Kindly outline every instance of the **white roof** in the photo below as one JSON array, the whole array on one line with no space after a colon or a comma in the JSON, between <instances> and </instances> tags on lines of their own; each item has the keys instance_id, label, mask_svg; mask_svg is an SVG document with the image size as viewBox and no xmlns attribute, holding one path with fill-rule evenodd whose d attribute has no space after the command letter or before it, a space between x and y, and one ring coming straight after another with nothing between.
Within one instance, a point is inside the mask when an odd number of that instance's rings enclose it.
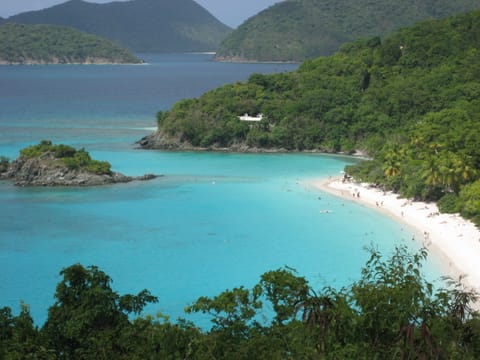
<instances>
[{"instance_id":1,"label":"white roof","mask_svg":"<svg viewBox=\"0 0 480 360\"><path fill-rule=\"evenodd\" d=\"M263 114L259 114L255 117L253 116L249 116L248 113L246 113L242 116L237 117L242 121L248 121L257 122L262 120L263 118Z\"/></svg>"}]
</instances>

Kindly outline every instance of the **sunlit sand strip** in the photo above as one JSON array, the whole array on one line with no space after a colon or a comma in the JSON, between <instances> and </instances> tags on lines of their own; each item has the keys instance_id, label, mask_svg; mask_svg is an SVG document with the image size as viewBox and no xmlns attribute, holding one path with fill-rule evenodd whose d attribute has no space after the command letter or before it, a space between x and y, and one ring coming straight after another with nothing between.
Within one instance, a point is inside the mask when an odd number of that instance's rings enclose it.
<instances>
[{"instance_id":1,"label":"sunlit sand strip","mask_svg":"<svg viewBox=\"0 0 480 360\"><path fill-rule=\"evenodd\" d=\"M420 239L426 247L431 248L433 252L438 252L445 261L446 269L452 277L460 275L465 275L464 284L480 293L480 231L473 223L455 214L440 214L436 204L413 201L406 199L398 198L398 195L391 192L384 192L367 184L360 184L331 178L310 182L314 187L321 190L346 199L364 204L383 212L416 229L424 239Z\"/></svg>"}]
</instances>

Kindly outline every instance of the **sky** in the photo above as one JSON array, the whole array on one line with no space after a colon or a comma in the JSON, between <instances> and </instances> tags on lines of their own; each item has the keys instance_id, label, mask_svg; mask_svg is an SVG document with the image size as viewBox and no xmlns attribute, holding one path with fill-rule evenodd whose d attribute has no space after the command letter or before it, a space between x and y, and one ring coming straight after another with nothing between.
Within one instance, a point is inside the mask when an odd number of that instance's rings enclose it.
<instances>
[{"instance_id":1,"label":"sky","mask_svg":"<svg viewBox=\"0 0 480 360\"><path fill-rule=\"evenodd\" d=\"M224 23L234 28L238 26L250 17L256 14L262 10L282 0L194 0L205 8L217 18ZM26 11L37 10L50 7L67 1L68 0L0 0L0 17L6 18L13 15ZM89 2L104 3L110 2L113 0L89 0Z\"/></svg>"}]
</instances>

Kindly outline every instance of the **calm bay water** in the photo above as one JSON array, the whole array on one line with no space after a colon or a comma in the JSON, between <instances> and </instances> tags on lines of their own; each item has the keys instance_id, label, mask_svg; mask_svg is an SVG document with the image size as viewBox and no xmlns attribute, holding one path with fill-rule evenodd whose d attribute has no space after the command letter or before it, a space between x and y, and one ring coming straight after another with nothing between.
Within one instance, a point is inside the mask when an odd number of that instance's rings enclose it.
<instances>
[{"instance_id":1,"label":"calm bay water","mask_svg":"<svg viewBox=\"0 0 480 360\"><path fill-rule=\"evenodd\" d=\"M10 306L17 312L21 300L30 305L35 321L40 324L46 319L61 269L75 263L98 266L113 278L113 288L121 293L136 293L146 287L159 298L159 303L146 309L151 313L161 311L173 318L184 316L183 308L202 295L214 295L226 289L241 285L252 286L263 272L285 266L294 267L318 288L328 283L339 287L355 280L368 255L362 248L373 243L386 253L396 244L405 243L415 248L411 231L371 210L313 190L307 184L309 179L338 175L345 165L353 160L349 158L308 154L260 154L176 153L136 150L134 142L150 132L148 128L155 126L155 111L168 109L178 99L198 96L205 91L225 83L246 79L253 71L266 73L293 70L295 65L263 64L225 64L211 62L208 54L144 55L150 65L134 66L0 66L0 154L15 158L21 148L45 139L87 148L95 158L111 161L115 170L131 175L153 173L167 175L154 181L83 189L49 189L17 188L6 182L0 182L0 306Z\"/></svg>"}]
</instances>

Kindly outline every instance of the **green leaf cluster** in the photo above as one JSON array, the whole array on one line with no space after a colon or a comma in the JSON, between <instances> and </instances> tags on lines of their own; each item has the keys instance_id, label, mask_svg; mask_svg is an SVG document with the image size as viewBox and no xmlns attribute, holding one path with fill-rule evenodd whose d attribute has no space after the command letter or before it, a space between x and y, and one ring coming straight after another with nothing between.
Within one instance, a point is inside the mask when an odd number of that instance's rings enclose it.
<instances>
[{"instance_id":1,"label":"green leaf cluster","mask_svg":"<svg viewBox=\"0 0 480 360\"><path fill-rule=\"evenodd\" d=\"M316 292L304 277L298 275L295 270L287 268L270 271L262 275L258 284L249 289L242 287L227 290L214 297L202 297L186 309L187 313L198 312L209 314L213 326L209 329L203 329L183 319L173 322L165 315L138 317L146 305L157 302L157 298L144 289L136 295L120 295L112 289L110 277L95 266L86 267L76 264L61 270L62 279L56 288L54 304L49 308L47 321L40 329L35 327L27 306L22 304L20 314L16 317L8 307L0 309L0 357L8 359L27 358L57 359L288 359L477 359L480 355L480 315L471 308L478 295L463 288L460 282L446 281L444 287L435 286L423 278L422 265L427 255L425 250L410 254L404 247L398 247L389 258L384 258L374 247L369 249L370 257L361 272L360 279L339 290L327 286Z\"/></svg>"},{"instance_id":2,"label":"green leaf cluster","mask_svg":"<svg viewBox=\"0 0 480 360\"><path fill-rule=\"evenodd\" d=\"M280 2L249 19L234 31L221 43L216 56L219 60L282 61L302 61L324 55L331 55L343 44L363 37L384 36L400 28L412 25L418 21L449 16L480 8L478 1L458 0L454 2L446 0L383 0L381 3L369 0L289 0Z\"/></svg>"},{"instance_id":3,"label":"green leaf cluster","mask_svg":"<svg viewBox=\"0 0 480 360\"><path fill-rule=\"evenodd\" d=\"M158 129L163 138L205 148L232 147L241 144L251 148L318 151L351 153L359 149L366 152L376 160L347 169L356 179L371 182L396 191L405 196L428 201L437 201L448 195L450 199L445 209L451 212L458 211L480 224L480 209L474 201L466 209L464 200L474 189L471 184L480 179L479 125L480 101L480 12L475 11L441 20L428 20L398 31L382 40L378 37L363 39L344 45L335 55L306 61L296 72L270 75L253 74L247 81L227 85L209 92L197 99L184 100L174 105L171 110L158 114ZM238 116L247 112L253 114L263 113L263 120L257 124L239 121Z\"/></svg>"},{"instance_id":4,"label":"green leaf cluster","mask_svg":"<svg viewBox=\"0 0 480 360\"><path fill-rule=\"evenodd\" d=\"M3 156L0 156L0 174L7 171L9 167L10 163L10 161L7 157Z\"/></svg>"},{"instance_id":5,"label":"green leaf cluster","mask_svg":"<svg viewBox=\"0 0 480 360\"><path fill-rule=\"evenodd\" d=\"M142 63L139 59L125 49L105 39L69 28L50 25L35 25L13 24L8 23L0 26L0 63L20 64L25 63L40 63L44 64L53 63L93 63L97 62L106 63Z\"/></svg>"},{"instance_id":6,"label":"green leaf cluster","mask_svg":"<svg viewBox=\"0 0 480 360\"><path fill-rule=\"evenodd\" d=\"M54 145L51 141L43 140L38 144L25 148L20 151L20 156L29 159L33 158L52 157L61 161L71 170L85 170L85 171L101 175L102 174L111 174L111 164L105 161L100 161L92 159L89 153L84 149L77 150L70 146L62 144Z\"/></svg>"}]
</instances>

